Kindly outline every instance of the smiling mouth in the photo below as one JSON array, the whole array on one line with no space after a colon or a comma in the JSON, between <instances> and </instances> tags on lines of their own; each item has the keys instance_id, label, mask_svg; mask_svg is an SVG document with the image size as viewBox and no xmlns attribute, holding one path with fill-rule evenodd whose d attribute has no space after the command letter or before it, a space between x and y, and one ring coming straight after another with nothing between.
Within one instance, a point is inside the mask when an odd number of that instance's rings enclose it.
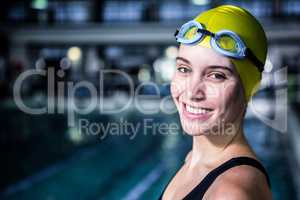
<instances>
[{"instance_id":1,"label":"smiling mouth","mask_svg":"<svg viewBox=\"0 0 300 200\"><path fill-rule=\"evenodd\" d=\"M213 111L213 109L204 107L197 107L189 105L185 103L183 103L183 107L185 111L191 114L192 114L196 115L207 114Z\"/></svg>"},{"instance_id":2,"label":"smiling mouth","mask_svg":"<svg viewBox=\"0 0 300 200\"><path fill-rule=\"evenodd\" d=\"M189 105L185 104L185 108L187 112L194 114L206 114L212 111L212 109L205 108L201 107L193 107Z\"/></svg>"}]
</instances>

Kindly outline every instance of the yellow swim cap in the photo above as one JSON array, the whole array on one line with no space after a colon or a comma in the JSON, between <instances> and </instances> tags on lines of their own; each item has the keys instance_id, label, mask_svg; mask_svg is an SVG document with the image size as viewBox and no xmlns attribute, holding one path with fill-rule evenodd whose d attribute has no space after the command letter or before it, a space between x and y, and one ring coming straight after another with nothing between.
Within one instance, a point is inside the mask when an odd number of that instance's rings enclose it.
<instances>
[{"instance_id":1,"label":"yellow swim cap","mask_svg":"<svg viewBox=\"0 0 300 200\"><path fill-rule=\"evenodd\" d=\"M204 12L199 15L194 19L203 25L208 30L215 33L221 30L229 30L235 32L243 41L248 48L250 48L257 58L264 64L266 59L267 51L267 39L264 31L261 25L256 18L252 15L246 10L242 8L236 6L230 5L223 5ZM244 87L245 95L246 100L249 101L252 95L258 90L261 79L261 73L253 64L249 59L245 59L239 60L235 59L231 59L236 68L237 72L238 72ZM211 48L210 43L210 35L201 40L198 44L206 47Z\"/></svg>"}]
</instances>

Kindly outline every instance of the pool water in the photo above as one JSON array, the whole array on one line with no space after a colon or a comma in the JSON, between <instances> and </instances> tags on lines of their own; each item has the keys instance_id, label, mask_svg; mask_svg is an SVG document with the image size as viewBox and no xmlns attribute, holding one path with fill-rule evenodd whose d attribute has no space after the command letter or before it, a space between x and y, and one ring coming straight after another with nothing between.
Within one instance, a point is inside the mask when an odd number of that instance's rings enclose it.
<instances>
[{"instance_id":1,"label":"pool water","mask_svg":"<svg viewBox=\"0 0 300 200\"><path fill-rule=\"evenodd\" d=\"M17 111L2 109L1 120L4 126L0 129L2 145L1 157L7 159L1 167L1 194L0 199L7 200L49 200L76 199L80 200L117 199L131 200L136 199L156 199L160 196L161 192L171 177L182 164L185 156L191 147L191 138L183 134L181 129L163 134L154 134L150 128L145 129L139 128L136 135L124 135L109 134L104 137L103 133L93 134L88 134L76 127L71 128L67 126L65 115L56 115L30 116ZM245 128L246 136L266 168L270 176L274 200L286 199L291 200L295 199L295 190L291 177L291 173L287 160L287 156L284 151L285 145L281 143L280 136L256 119L246 119ZM83 118L95 123L104 125L112 122L120 123L120 118L134 124L143 124L147 118L151 124L179 124L177 114L169 115L160 114L144 116L134 111L128 111L117 115L105 115L93 114L82 116L77 116L77 119Z\"/></svg>"}]
</instances>

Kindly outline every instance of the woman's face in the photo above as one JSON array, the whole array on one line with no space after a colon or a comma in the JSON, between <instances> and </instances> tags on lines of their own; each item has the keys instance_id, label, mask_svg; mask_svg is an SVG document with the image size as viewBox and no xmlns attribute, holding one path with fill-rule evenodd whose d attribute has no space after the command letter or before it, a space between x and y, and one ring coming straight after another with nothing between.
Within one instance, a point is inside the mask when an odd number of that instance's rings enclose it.
<instances>
[{"instance_id":1,"label":"woman's face","mask_svg":"<svg viewBox=\"0 0 300 200\"><path fill-rule=\"evenodd\" d=\"M182 126L185 132L191 135L214 134L234 134L241 122L245 108L245 102L243 88L235 68L230 59L217 53L212 49L196 45L191 46L181 45L176 60L176 71L172 79L171 86L171 93L179 113Z\"/></svg>"}]
</instances>

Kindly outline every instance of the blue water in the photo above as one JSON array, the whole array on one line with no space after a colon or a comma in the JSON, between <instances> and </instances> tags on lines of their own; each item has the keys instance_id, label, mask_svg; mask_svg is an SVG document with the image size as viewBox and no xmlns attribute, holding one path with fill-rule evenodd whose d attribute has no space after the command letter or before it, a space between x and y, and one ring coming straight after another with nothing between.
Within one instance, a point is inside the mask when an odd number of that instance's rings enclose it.
<instances>
[{"instance_id":1,"label":"blue water","mask_svg":"<svg viewBox=\"0 0 300 200\"><path fill-rule=\"evenodd\" d=\"M191 147L191 137L183 135L181 130L167 134L153 134L151 129L139 129L134 139L130 139L132 135L109 135L101 139L102 133L93 135L85 133L76 128L68 128L66 121L66 117L62 115L55 115L31 116L15 111L3 109L1 119L3 125L0 130L2 147L1 157L5 159L1 168L1 199L8 200L41 200L80 199L84 200L113 199L156 199L170 178L181 165L186 154ZM284 149L286 148L280 141L280 134L276 134L273 130L263 124L256 119L246 119L245 130L248 139L269 173L271 179L272 191L275 200L287 199L291 200L295 199L295 192L287 159ZM93 114L86 116L77 116L77 119L83 118L96 123L104 125L112 122L119 123L122 118L133 124L143 124L145 119L152 119L152 123L179 124L177 115L165 115L161 114L144 116L134 111L127 111L116 116Z\"/></svg>"}]
</instances>

